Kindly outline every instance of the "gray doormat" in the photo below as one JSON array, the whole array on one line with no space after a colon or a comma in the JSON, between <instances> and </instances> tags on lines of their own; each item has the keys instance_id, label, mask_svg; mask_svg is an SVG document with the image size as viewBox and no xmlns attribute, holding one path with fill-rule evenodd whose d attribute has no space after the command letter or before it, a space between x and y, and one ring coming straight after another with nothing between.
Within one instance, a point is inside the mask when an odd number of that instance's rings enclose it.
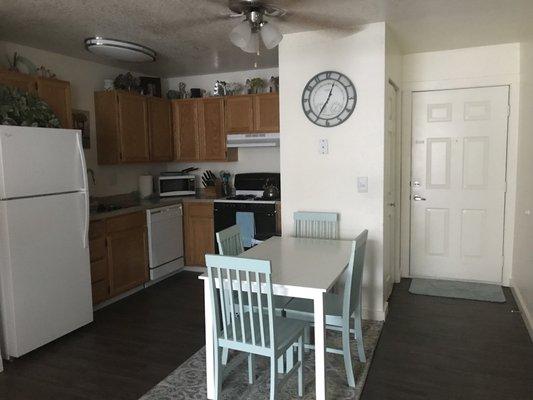
<instances>
[{"instance_id":1,"label":"gray doormat","mask_svg":"<svg viewBox=\"0 0 533 400\"><path fill-rule=\"evenodd\" d=\"M356 384L356 388L350 388L347 384L342 356L328 353L326 355L327 394L330 399L348 400L359 399L372 361L373 356L382 328L382 322L368 321L364 320L363 325L364 344L367 362L363 364L358 360L356 344L352 334L351 346ZM196 353L141 398L141 400L206 400L205 346ZM245 363L230 374L223 384L221 399L226 400L244 399L249 400L260 400L269 398L269 360L263 357L256 356L256 374L258 378L253 385L248 385L247 368ZM304 397L297 397L297 373L285 384L280 395L280 400L297 399L309 400L315 399L314 358L314 352L305 353L304 368ZM327 331L327 345L341 348L341 336L339 332Z\"/></svg>"},{"instance_id":2,"label":"gray doormat","mask_svg":"<svg viewBox=\"0 0 533 400\"><path fill-rule=\"evenodd\" d=\"M465 282L441 280L413 278L408 292L415 294L443 297L458 298L472 300L494 302L504 303L506 300L501 286L492 284Z\"/></svg>"}]
</instances>

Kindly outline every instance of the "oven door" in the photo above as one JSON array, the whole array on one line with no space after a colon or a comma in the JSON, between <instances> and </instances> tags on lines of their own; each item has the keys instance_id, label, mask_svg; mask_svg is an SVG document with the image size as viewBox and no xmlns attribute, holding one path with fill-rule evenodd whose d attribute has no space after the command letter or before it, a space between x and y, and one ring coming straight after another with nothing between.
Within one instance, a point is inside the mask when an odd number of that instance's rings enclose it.
<instances>
[{"instance_id":1,"label":"oven door","mask_svg":"<svg viewBox=\"0 0 533 400\"><path fill-rule=\"evenodd\" d=\"M191 195L195 195L195 178L188 176L160 176L158 181L159 181L158 187L159 191L159 195L162 197L174 196Z\"/></svg>"},{"instance_id":2,"label":"oven door","mask_svg":"<svg viewBox=\"0 0 533 400\"><path fill-rule=\"evenodd\" d=\"M253 212L254 216L255 231L254 240L260 242L276 235L276 215L275 204L240 203L214 202L214 223L215 233L227 228L236 224L236 212Z\"/></svg>"}]
</instances>

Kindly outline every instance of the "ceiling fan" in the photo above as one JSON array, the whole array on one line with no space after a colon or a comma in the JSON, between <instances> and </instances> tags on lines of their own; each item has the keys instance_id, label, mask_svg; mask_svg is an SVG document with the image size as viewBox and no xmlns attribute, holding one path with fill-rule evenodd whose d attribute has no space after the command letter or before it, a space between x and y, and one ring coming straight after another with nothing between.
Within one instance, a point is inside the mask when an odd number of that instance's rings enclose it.
<instances>
[{"instance_id":1,"label":"ceiling fan","mask_svg":"<svg viewBox=\"0 0 533 400\"><path fill-rule=\"evenodd\" d=\"M292 22L313 30L320 29L346 30L355 28L350 24L333 24L330 18L321 14L316 13L309 11L298 10L294 11L287 10L277 5L261 0L228 0L226 3L230 13L226 11L223 17L228 18L243 18L241 22L230 31L229 36L232 43L246 52L251 53L259 53L261 40L267 49L274 49L281 41L283 36L279 29L271 20L275 19L283 23ZM221 0L207 0L221 6ZM291 3L296 2L296 0L286 0L285 3Z\"/></svg>"}]
</instances>

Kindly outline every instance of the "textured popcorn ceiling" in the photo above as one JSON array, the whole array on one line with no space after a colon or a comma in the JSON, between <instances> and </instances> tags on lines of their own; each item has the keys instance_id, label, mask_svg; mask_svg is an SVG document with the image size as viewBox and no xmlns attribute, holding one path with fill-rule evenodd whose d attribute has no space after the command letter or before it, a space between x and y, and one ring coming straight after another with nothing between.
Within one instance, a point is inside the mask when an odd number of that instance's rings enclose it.
<instances>
[{"instance_id":1,"label":"textured popcorn ceiling","mask_svg":"<svg viewBox=\"0 0 533 400\"><path fill-rule=\"evenodd\" d=\"M264 51L260 56L247 54L232 45L227 34L239 20L220 17L225 11L225 0L0 0L0 39L27 45L68 55L156 75L173 76L241 70L253 68L255 63L260 68L277 66L277 49ZM287 16L278 24L283 33L288 33L336 26L336 34L341 34L364 23L387 21L398 38L405 53L521 41L533 32L533 0L271 0L289 11ZM157 63L130 65L96 57L84 50L83 39L96 35L136 42L152 48L158 53ZM303 11L314 16L320 23L309 25L309 19L303 15Z\"/></svg>"}]
</instances>

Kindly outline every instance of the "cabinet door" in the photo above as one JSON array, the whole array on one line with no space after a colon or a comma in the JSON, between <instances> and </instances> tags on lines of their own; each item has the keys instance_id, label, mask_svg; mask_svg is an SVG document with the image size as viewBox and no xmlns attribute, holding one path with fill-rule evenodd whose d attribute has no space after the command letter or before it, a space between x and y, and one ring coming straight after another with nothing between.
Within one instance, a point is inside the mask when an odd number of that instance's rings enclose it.
<instances>
[{"instance_id":1,"label":"cabinet door","mask_svg":"<svg viewBox=\"0 0 533 400\"><path fill-rule=\"evenodd\" d=\"M0 85L3 85L18 89L24 92L28 92L36 94L37 90L36 82L35 78L29 75L7 70L0 70Z\"/></svg>"},{"instance_id":2,"label":"cabinet door","mask_svg":"<svg viewBox=\"0 0 533 400\"><path fill-rule=\"evenodd\" d=\"M173 112L173 120L175 155L176 160L181 161L194 161L199 159L198 121L198 100L177 100L172 102Z\"/></svg>"},{"instance_id":3,"label":"cabinet door","mask_svg":"<svg viewBox=\"0 0 533 400\"><path fill-rule=\"evenodd\" d=\"M126 230L108 233L107 239L108 251L108 261L110 276L110 287L111 297L140 285L148 280L148 268L147 247L146 226L130 228Z\"/></svg>"},{"instance_id":4,"label":"cabinet door","mask_svg":"<svg viewBox=\"0 0 533 400\"><path fill-rule=\"evenodd\" d=\"M199 133L200 141L200 159L208 161L222 161L226 160L226 137L224 129L224 100L221 98L213 98L211 99L205 99L198 102Z\"/></svg>"},{"instance_id":5,"label":"cabinet door","mask_svg":"<svg viewBox=\"0 0 533 400\"><path fill-rule=\"evenodd\" d=\"M97 140L97 150L98 164L118 164L120 161L120 141L118 119L118 102L116 92L111 91L94 92L96 130Z\"/></svg>"},{"instance_id":6,"label":"cabinet door","mask_svg":"<svg viewBox=\"0 0 533 400\"><path fill-rule=\"evenodd\" d=\"M190 203L184 203L185 233L184 232L185 248L185 253L186 265L193 266L205 266L205 253L214 253L215 249L214 244L214 226L213 203Z\"/></svg>"},{"instance_id":7,"label":"cabinet door","mask_svg":"<svg viewBox=\"0 0 533 400\"><path fill-rule=\"evenodd\" d=\"M40 98L47 103L58 118L62 127L68 129L72 128L72 118L71 99L70 82L55 79L43 78L37 78L37 91Z\"/></svg>"},{"instance_id":8,"label":"cabinet door","mask_svg":"<svg viewBox=\"0 0 533 400\"><path fill-rule=\"evenodd\" d=\"M145 162L149 161L149 146L146 98L140 95L124 92L118 92L118 111L121 152L121 162Z\"/></svg>"},{"instance_id":9,"label":"cabinet door","mask_svg":"<svg viewBox=\"0 0 533 400\"><path fill-rule=\"evenodd\" d=\"M150 147L150 161L171 161L173 157L172 142L172 122L170 102L164 99L152 97L147 98L149 127Z\"/></svg>"},{"instance_id":10,"label":"cabinet door","mask_svg":"<svg viewBox=\"0 0 533 400\"><path fill-rule=\"evenodd\" d=\"M278 93L269 93L265 94L258 94L253 97L254 105L254 131L263 133L270 132L279 132L279 97Z\"/></svg>"},{"instance_id":11,"label":"cabinet door","mask_svg":"<svg viewBox=\"0 0 533 400\"><path fill-rule=\"evenodd\" d=\"M253 95L243 95L241 96L230 96L226 97L226 111L225 115L226 121L226 133L248 133L253 131Z\"/></svg>"}]
</instances>

